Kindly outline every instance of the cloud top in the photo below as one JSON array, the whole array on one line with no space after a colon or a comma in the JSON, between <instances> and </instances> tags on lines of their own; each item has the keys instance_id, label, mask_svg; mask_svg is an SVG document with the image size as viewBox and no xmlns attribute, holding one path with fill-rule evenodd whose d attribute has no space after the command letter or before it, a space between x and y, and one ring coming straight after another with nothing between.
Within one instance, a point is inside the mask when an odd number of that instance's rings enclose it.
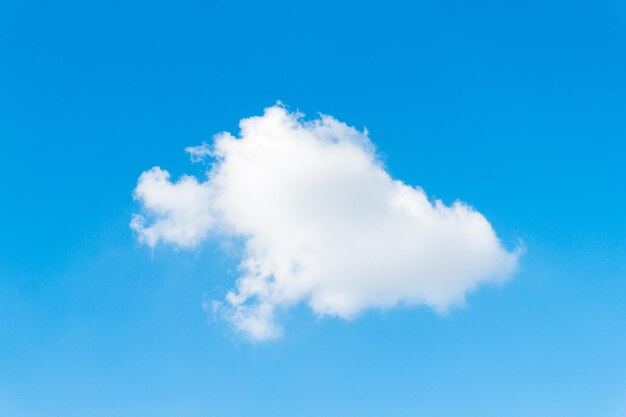
<instances>
[{"instance_id":1,"label":"cloud top","mask_svg":"<svg viewBox=\"0 0 626 417\"><path fill-rule=\"evenodd\" d=\"M448 207L440 201L430 201L422 189L391 178L379 161L367 135L325 114L310 122L278 105L266 109L263 115L241 120L239 138L227 133L218 134L211 146L204 144L186 149L194 161L213 158L204 181L186 175L174 182L166 171L156 167L140 175L134 195L143 207L144 215L134 215L131 224L140 242L153 247L161 242L184 248L197 246L210 235L241 239L244 249L240 266L241 275L224 301L213 304L241 332L253 340L273 339L282 333L276 315L281 311L304 301L316 314L352 318L367 308L389 308L399 304L427 306L439 312L462 303L467 292L482 284L505 281L516 269L520 250L507 251L484 216L459 200Z\"/></svg>"}]
</instances>

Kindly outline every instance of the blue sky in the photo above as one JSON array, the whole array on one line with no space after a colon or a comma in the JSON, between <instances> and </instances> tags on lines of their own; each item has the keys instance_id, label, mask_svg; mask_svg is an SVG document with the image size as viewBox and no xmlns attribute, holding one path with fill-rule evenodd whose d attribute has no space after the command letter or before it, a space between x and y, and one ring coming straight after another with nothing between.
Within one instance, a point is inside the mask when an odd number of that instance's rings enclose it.
<instances>
[{"instance_id":1,"label":"blue sky","mask_svg":"<svg viewBox=\"0 0 626 417\"><path fill-rule=\"evenodd\" d=\"M8 0L0 6L0 269L0 416L380 416L622 416L626 414L626 167L626 6L620 1L571 2L393 2L382 5L365 2L224 2L62 2L50 4ZM203 299L220 299L234 284L238 259L212 240L190 250L140 245L128 225L132 214L141 210L131 196L141 173L158 164L176 177L186 173L203 176L203 166L191 164L184 150L226 130L236 135L240 119L260 114L278 100L313 117L320 111L361 130L366 127L389 174L449 204L460 198L485 215L509 250L522 238L526 249L517 271L505 285L481 287L469 294L466 305L441 316L422 306L366 311L353 321L318 317L302 304L288 311L283 338L266 343L250 343L233 334L232 327L202 310Z\"/></svg>"}]
</instances>

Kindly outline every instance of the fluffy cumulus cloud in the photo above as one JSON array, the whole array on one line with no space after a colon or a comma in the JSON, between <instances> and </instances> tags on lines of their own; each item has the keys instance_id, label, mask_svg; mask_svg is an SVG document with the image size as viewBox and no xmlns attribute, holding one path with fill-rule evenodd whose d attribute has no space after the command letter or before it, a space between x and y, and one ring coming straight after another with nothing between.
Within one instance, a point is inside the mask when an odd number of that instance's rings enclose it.
<instances>
[{"instance_id":1,"label":"fluffy cumulus cloud","mask_svg":"<svg viewBox=\"0 0 626 417\"><path fill-rule=\"evenodd\" d=\"M155 167L141 174L134 196L141 203L144 214L132 216L131 226L140 241L152 247L160 243L186 248L195 247L211 235L243 242L241 275L224 300L214 302L213 306L241 332L253 340L272 339L282 334L277 314L302 301L317 314L351 319L367 308L388 308L398 305L425 305L437 311L444 311L463 302L466 293L481 284L505 281L516 268L520 250L507 251L484 216L459 200L448 207L440 201L431 201L421 188L408 185L391 177L380 163L366 132L361 132L329 116L322 116L312 121L303 121L301 114L289 112L281 106L267 108L263 115L241 120L239 138L227 133L218 134L211 145L204 144L186 149L194 161L208 160L208 175L201 181L187 175L174 182L166 170Z\"/></svg>"}]
</instances>

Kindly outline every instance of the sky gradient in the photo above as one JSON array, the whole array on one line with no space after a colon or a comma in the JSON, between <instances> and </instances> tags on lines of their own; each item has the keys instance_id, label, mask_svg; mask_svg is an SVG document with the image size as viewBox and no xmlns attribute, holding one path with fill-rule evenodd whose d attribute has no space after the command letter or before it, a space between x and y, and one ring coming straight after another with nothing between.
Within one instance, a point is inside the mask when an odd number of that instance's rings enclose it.
<instances>
[{"instance_id":1,"label":"sky gradient","mask_svg":"<svg viewBox=\"0 0 626 417\"><path fill-rule=\"evenodd\" d=\"M442 416L581 416L617 417L626 415L626 167L626 7L621 1L519 2L390 2L384 6L371 2L138 2L42 3L8 0L0 5L0 252L0 417L63 416ZM176 177L185 174L203 175L203 166L190 163L185 147L198 145L222 130L237 133L240 119L258 115L278 101L313 118L321 111L361 130L366 127L389 174L450 205L459 198L485 215L509 250L521 239L526 249L517 273L503 286L485 286L469 294L466 305L441 316L424 307L366 311L352 321L318 317L303 305L288 311L283 338L258 345L238 338L229 325L204 312L203 301L223 297L237 278L237 258L213 239L192 250L140 246L128 223L139 207L132 197L140 173L158 164Z\"/></svg>"}]
</instances>

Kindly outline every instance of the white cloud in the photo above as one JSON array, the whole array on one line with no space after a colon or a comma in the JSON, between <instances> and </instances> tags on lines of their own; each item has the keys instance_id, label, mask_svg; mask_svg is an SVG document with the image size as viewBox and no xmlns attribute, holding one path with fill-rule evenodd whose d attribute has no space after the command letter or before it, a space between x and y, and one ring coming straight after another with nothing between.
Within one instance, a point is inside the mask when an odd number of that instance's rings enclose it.
<instances>
[{"instance_id":1,"label":"white cloud","mask_svg":"<svg viewBox=\"0 0 626 417\"><path fill-rule=\"evenodd\" d=\"M171 243L183 247L192 247L198 244L207 234L213 224L211 188L207 183L201 184L194 178L189 176L184 176L175 184L171 183L169 173L157 167L155 167L140 176L134 195L137 200L141 201L145 208L155 219L152 225L146 227L146 219L140 215L133 215L130 226L138 233L139 241L153 247L160 241Z\"/></svg>"},{"instance_id":2,"label":"white cloud","mask_svg":"<svg viewBox=\"0 0 626 417\"><path fill-rule=\"evenodd\" d=\"M184 151L191 155L190 157L193 163L200 162L212 155L211 147L206 143L204 141L201 145L190 147L186 147Z\"/></svg>"},{"instance_id":3,"label":"white cloud","mask_svg":"<svg viewBox=\"0 0 626 417\"><path fill-rule=\"evenodd\" d=\"M462 202L447 206L440 201L431 202L422 189L392 179L379 162L366 132L360 132L329 116L305 122L299 114L290 113L280 106L267 108L263 116L242 119L239 139L227 133L217 135L211 148L205 144L187 150L196 161L211 155L214 160L203 183L188 175L173 183L167 172L156 167L141 174L135 193L150 221L139 215L134 216L131 224L140 241L152 247L161 242L181 247L195 247L211 234L242 239L245 248L241 266L241 275L224 302L213 303L239 330L253 340L271 339L281 334L276 313L304 301L316 314L353 318L366 308L389 308L399 304L428 306L437 311L462 303L466 293L480 284L503 281L515 271L520 250L508 251L502 246L490 224L481 214Z\"/></svg>"}]
</instances>

